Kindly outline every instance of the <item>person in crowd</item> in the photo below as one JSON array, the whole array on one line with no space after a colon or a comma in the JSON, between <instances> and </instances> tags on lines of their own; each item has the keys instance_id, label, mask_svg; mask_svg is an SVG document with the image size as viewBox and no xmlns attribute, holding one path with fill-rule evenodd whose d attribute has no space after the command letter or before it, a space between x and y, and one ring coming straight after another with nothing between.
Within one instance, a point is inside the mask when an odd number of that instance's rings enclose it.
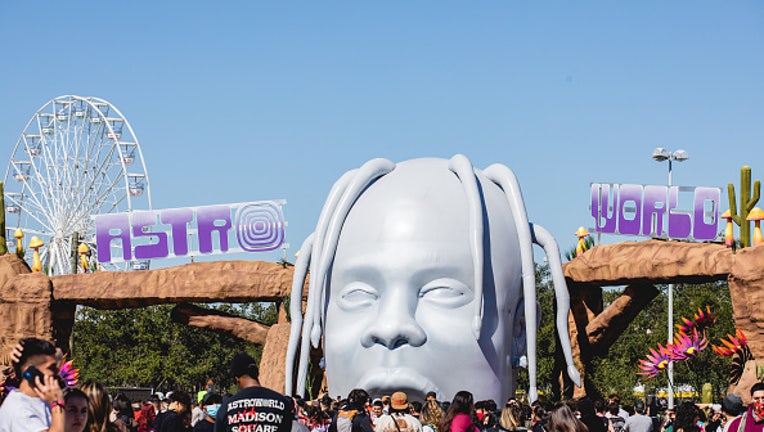
<instances>
[{"instance_id":1,"label":"person in crowd","mask_svg":"<svg viewBox=\"0 0 764 432\"><path fill-rule=\"evenodd\" d=\"M705 412L706 421L704 427L705 432L722 432L722 428L724 420L721 413L721 407L716 404L711 404L706 407Z\"/></svg>"},{"instance_id":2,"label":"person in crowd","mask_svg":"<svg viewBox=\"0 0 764 432\"><path fill-rule=\"evenodd\" d=\"M502 410L499 421L499 426L502 432L504 431L511 432L524 432L528 430L525 426L525 422L524 415L519 405L514 401L509 401Z\"/></svg>"},{"instance_id":3,"label":"person in crowd","mask_svg":"<svg viewBox=\"0 0 764 432\"><path fill-rule=\"evenodd\" d=\"M621 407L621 397L617 394L611 394L608 399L608 406L616 405L618 408L617 414L614 414L624 419L628 418L629 414L626 410ZM612 412L608 417L613 416Z\"/></svg>"},{"instance_id":4,"label":"person in crowd","mask_svg":"<svg viewBox=\"0 0 764 432\"><path fill-rule=\"evenodd\" d=\"M598 417L603 424L607 432L614 432L612 425L607 415L607 406L602 399L596 399L593 403L596 416Z\"/></svg>"},{"instance_id":5,"label":"person in crowd","mask_svg":"<svg viewBox=\"0 0 764 432\"><path fill-rule=\"evenodd\" d=\"M497 407L495 401L489 399L481 401L475 404L475 413L479 423L477 425L482 432L495 432L498 427L498 421L494 413Z\"/></svg>"},{"instance_id":6,"label":"person in crowd","mask_svg":"<svg viewBox=\"0 0 764 432\"><path fill-rule=\"evenodd\" d=\"M68 388L64 390L65 412L65 432L83 432L87 426L88 420L88 399L84 392L77 388Z\"/></svg>"},{"instance_id":7,"label":"person in crowd","mask_svg":"<svg viewBox=\"0 0 764 432\"><path fill-rule=\"evenodd\" d=\"M634 405L635 414L627 418L625 422L624 429L625 432L653 432L653 423L651 418L645 415L646 409L644 402L640 400L637 400Z\"/></svg>"},{"instance_id":8,"label":"person in crowd","mask_svg":"<svg viewBox=\"0 0 764 432\"><path fill-rule=\"evenodd\" d=\"M428 398L423 406L420 417L420 421L424 427L429 426L433 431L437 431L437 428L443 417L444 413L439 402L435 399L433 393L433 399Z\"/></svg>"},{"instance_id":9,"label":"person in crowd","mask_svg":"<svg viewBox=\"0 0 764 432\"><path fill-rule=\"evenodd\" d=\"M331 423L331 418L326 411L322 409L323 404L319 404L319 406L308 406L307 413L308 411L308 422L307 426L311 432L328 432L328 429Z\"/></svg>"},{"instance_id":10,"label":"person in crowd","mask_svg":"<svg viewBox=\"0 0 764 432\"><path fill-rule=\"evenodd\" d=\"M625 423L626 419L620 414L622 410L617 402L612 402L612 398L611 401L608 405L608 416L609 420L614 432L623 432L625 427Z\"/></svg>"},{"instance_id":11,"label":"person in crowd","mask_svg":"<svg viewBox=\"0 0 764 432\"><path fill-rule=\"evenodd\" d=\"M205 418L205 414L202 408L201 404L201 400L196 402L192 401L191 406L191 426L194 427L197 423ZM206 396L206 392L204 392L202 398L202 400L205 394ZM198 392L201 393L203 392Z\"/></svg>"},{"instance_id":12,"label":"person in crowd","mask_svg":"<svg viewBox=\"0 0 764 432\"><path fill-rule=\"evenodd\" d=\"M754 432L760 432L764 431L764 383L758 382L751 387L750 392L752 401L749 405L747 409L739 419L735 419L730 425L729 430L733 431Z\"/></svg>"},{"instance_id":13,"label":"person in crowd","mask_svg":"<svg viewBox=\"0 0 764 432\"><path fill-rule=\"evenodd\" d=\"M124 425L128 432L137 432L137 427L138 425L133 412L131 401L125 394L120 392L115 395L112 401L112 412L110 415L110 420L115 423Z\"/></svg>"},{"instance_id":14,"label":"person in crowd","mask_svg":"<svg viewBox=\"0 0 764 432\"><path fill-rule=\"evenodd\" d=\"M724 397L721 404L723 412L727 420L723 427L723 432L728 432L732 423L733 422L741 417L744 410L742 399L738 394L730 393Z\"/></svg>"},{"instance_id":15,"label":"person in crowd","mask_svg":"<svg viewBox=\"0 0 764 432\"><path fill-rule=\"evenodd\" d=\"M222 402L222 397L216 393L207 391L202 398L201 404L205 417L193 426L193 432L214 432L216 417Z\"/></svg>"},{"instance_id":16,"label":"person in crowd","mask_svg":"<svg viewBox=\"0 0 764 432\"><path fill-rule=\"evenodd\" d=\"M364 389L352 389L348 395L347 402L342 408L338 409L334 417L329 428L329 432L373 432L374 430L369 416L365 408L369 400L369 395Z\"/></svg>"},{"instance_id":17,"label":"person in crowd","mask_svg":"<svg viewBox=\"0 0 764 432\"><path fill-rule=\"evenodd\" d=\"M590 398L582 398L577 403L577 409L580 414L580 420L586 425L589 432L607 432L607 426L597 414L595 410L595 404Z\"/></svg>"},{"instance_id":18,"label":"person in crowd","mask_svg":"<svg viewBox=\"0 0 764 432\"><path fill-rule=\"evenodd\" d=\"M550 413L548 428L549 432L588 432L588 429L584 423L577 419L572 409L567 404L558 404Z\"/></svg>"},{"instance_id":19,"label":"person in crowd","mask_svg":"<svg viewBox=\"0 0 764 432\"><path fill-rule=\"evenodd\" d=\"M383 404L381 399L374 399L371 404L370 419L373 427L375 425L377 420L384 415L383 410Z\"/></svg>"},{"instance_id":20,"label":"person in crowd","mask_svg":"<svg viewBox=\"0 0 764 432\"><path fill-rule=\"evenodd\" d=\"M477 432L478 428L474 424L476 419L474 407L474 402L472 393L463 390L456 393L451 403L438 428L438 432Z\"/></svg>"},{"instance_id":21,"label":"person in crowd","mask_svg":"<svg viewBox=\"0 0 764 432\"><path fill-rule=\"evenodd\" d=\"M417 401L411 401L410 406L410 414L419 420L421 415L421 411L423 406L421 402Z\"/></svg>"},{"instance_id":22,"label":"person in crowd","mask_svg":"<svg viewBox=\"0 0 764 432\"><path fill-rule=\"evenodd\" d=\"M191 399L189 394L182 390L175 390L170 393L168 398L169 402L167 413L161 416L161 421L158 419L156 428L157 432L180 432L186 430L190 425L191 418L185 414L190 413Z\"/></svg>"},{"instance_id":23,"label":"person in crowd","mask_svg":"<svg viewBox=\"0 0 764 432\"><path fill-rule=\"evenodd\" d=\"M700 418L700 411L692 402L685 402L676 407L675 419L674 419L672 431L675 432L700 432L701 428L697 425Z\"/></svg>"},{"instance_id":24,"label":"person in crowd","mask_svg":"<svg viewBox=\"0 0 764 432\"><path fill-rule=\"evenodd\" d=\"M138 432L149 432L154 429L154 425L159 409L160 402L158 396L155 394L150 397L149 401L146 401L141 407L140 415L138 417Z\"/></svg>"},{"instance_id":25,"label":"person in crowd","mask_svg":"<svg viewBox=\"0 0 764 432\"><path fill-rule=\"evenodd\" d=\"M377 419L374 428L374 432L422 432L422 426L419 420L410 414L410 405L408 401L408 395L404 392L399 391L393 393L390 398L390 403L389 414L384 415Z\"/></svg>"},{"instance_id":26,"label":"person in crowd","mask_svg":"<svg viewBox=\"0 0 764 432\"><path fill-rule=\"evenodd\" d=\"M545 408L539 402L532 408L532 417L531 428L532 432L547 432L547 413Z\"/></svg>"},{"instance_id":27,"label":"person in crowd","mask_svg":"<svg viewBox=\"0 0 764 432\"><path fill-rule=\"evenodd\" d=\"M263 386L259 383L259 370L253 357L246 353L240 352L233 357L230 364L230 370L239 390L234 396L224 398L216 416L215 432L224 432L265 430L281 432L290 432L292 425L292 421L295 415L293 400Z\"/></svg>"},{"instance_id":28,"label":"person in crowd","mask_svg":"<svg viewBox=\"0 0 764 432\"><path fill-rule=\"evenodd\" d=\"M63 398L62 387L59 383L58 370L60 360L54 345L48 341L35 338L28 338L20 341L21 350L17 350L12 356L12 364L14 372L20 381L19 388L11 391L0 406L0 432L36 431L63 432L65 427L65 404Z\"/></svg>"},{"instance_id":29,"label":"person in crowd","mask_svg":"<svg viewBox=\"0 0 764 432\"><path fill-rule=\"evenodd\" d=\"M78 386L86 395L88 399L88 424L86 428L86 432L127 432L125 428L118 425L110 420L110 416L112 409L112 405L107 390L102 384L92 381L86 381L78 384Z\"/></svg>"}]
</instances>

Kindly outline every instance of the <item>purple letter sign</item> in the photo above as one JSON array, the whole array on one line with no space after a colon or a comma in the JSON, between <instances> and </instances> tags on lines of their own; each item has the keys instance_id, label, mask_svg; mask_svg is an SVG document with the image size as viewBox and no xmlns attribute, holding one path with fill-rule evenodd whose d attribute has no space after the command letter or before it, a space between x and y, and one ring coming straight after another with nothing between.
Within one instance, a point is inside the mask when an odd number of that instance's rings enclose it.
<instances>
[{"instance_id":1,"label":"purple letter sign","mask_svg":"<svg viewBox=\"0 0 764 432\"><path fill-rule=\"evenodd\" d=\"M99 262L111 262L183 256L191 252L203 254L219 254L233 252L260 252L274 250L280 247L284 240L285 222L282 209L285 200L275 200L221 205L100 215L95 216L97 256ZM195 234L199 249L193 250L191 239ZM121 255L115 256L111 248L121 249Z\"/></svg>"},{"instance_id":2,"label":"purple letter sign","mask_svg":"<svg viewBox=\"0 0 764 432\"><path fill-rule=\"evenodd\" d=\"M591 204L591 214L595 221L595 232L677 239L712 240L718 236L719 208L721 189L705 187L691 187L615 184L592 183L590 200ZM693 210L682 210L679 205L679 192L693 194Z\"/></svg>"}]
</instances>

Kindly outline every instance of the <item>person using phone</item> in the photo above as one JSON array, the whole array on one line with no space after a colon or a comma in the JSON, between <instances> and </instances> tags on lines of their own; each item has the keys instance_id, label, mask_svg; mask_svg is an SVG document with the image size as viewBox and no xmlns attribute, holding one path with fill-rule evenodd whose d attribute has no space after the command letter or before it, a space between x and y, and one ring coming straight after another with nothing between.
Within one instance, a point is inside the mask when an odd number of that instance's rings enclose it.
<instances>
[{"instance_id":1,"label":"person using phone","mask_svg":"<svg viewBox=\"0 0 764 432\"><path fill-rule=\"evenodd\" d=\"M17 360L12 362L15 374L20 378L19 388L11 392L0 407L0 432L65 432L65 404L58 378L58 360L55 346L50 342L35 338L28 338L20 341L23 346L23 350Z\"/></svg>"}]
</instances>

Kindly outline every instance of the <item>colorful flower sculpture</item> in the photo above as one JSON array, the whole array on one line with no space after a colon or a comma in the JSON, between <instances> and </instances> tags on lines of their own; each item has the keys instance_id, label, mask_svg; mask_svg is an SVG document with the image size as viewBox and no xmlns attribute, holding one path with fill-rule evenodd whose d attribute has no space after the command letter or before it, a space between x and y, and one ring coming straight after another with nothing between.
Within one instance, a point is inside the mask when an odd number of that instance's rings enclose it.
<instances>
[{"instance_id":1,"label":"colorful flower sculpture","mask_svg":"<svg viewBox=\"0 0 764 432\"><path fill-rule=\"evenodd\" d=\"M707 347L708 342L704 335L701 336L695 328L691 334L680 332L674 337L674 343L670 345L671 347L670 355L671 359L676 361L689 359L696 356L701 351Z\"/></svg>"},{"instance_id":2,"label":"colorful flower sculpture","mask_svg":"<svg viewBox=\"0 0 764 432\"><path fill-rule=\"evenodd\" d=\"M712 313L710 306L706 306L706 310L705 312L700 308L698 308L698 313L694 314L694 319L690 320L684 317L681 318L682 324L675 324L679 332L687 335L691 335L694 329L695 330L704 335L705 330L713 326L716 320L716 315Z\"/></svg>"},{"instance_id":3,"label":"colorful flower sculpture","mask_svg":"<svg viewBox=\"0 0 764 432\"><path fill-rule=\"evenodd\" d=\"M736 329L736 338L729 334L727 336L729 340L721 339L720 341L724 346L712 345L712 349L721 356L728 357L733 355L738 352L742 351L747 345L747 340L741 329Z\"/></svg>"},{"instance_id":4,"label":"colorful flower sculpture","mask_svg":"<svg viewBox=\"0 0 764 432\"><path fill-rule=\"evenodd\" d=\"M672 346L670 344L665 347L659 343L657 352L652 348L650 348L650 354L647 355L647 359L640 359L639 364L640 372L637 372L638 375L646 376L648 378L654 377L667 368L671 359Z\"/></svg>"},{"instance_id":5,"label":"colorful flower sculpture","mask_svg":"<svg viewBox=\"0 0 764 432\"><path fill-rule=\"evenodd\" d=\"M64 381L67 387L72 387L76 385L79 379L79 369L75 369L72 364L72 360L66 361L66 357L64 357L64 361L59 371L59 374Z\"/></svg>"}]
</instances>

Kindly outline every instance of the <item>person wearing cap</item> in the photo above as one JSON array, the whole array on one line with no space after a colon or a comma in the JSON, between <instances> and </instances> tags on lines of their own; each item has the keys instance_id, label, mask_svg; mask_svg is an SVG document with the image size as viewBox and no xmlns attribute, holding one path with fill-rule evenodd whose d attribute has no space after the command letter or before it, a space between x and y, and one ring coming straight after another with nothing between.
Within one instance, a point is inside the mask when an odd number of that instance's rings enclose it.
<instances>
[{"instance_id":1,"label":"person wearing cap","mask_svg":"<svg viewBox=\"0 0 764 432\"><path fill-rule=\"evenodd\" d=\"M177 432L186 431L185 426L184 417L186 413L190 411L191 403L191 397L187 392L180 390L175 390L169 394L168 398L169 402L168 411L156 423L157 432Z\"/></svg>"},{"instance_id":2,"label":"person wearing cap","mask_svg":"<svg viewBox=\"0 0 764 432\"><path fill-rule=\"evenodd\" d=\"M758 382L751 387L751 402L746 410L741 417L730 422L729 430L736 432L764 432L764 383Z\"/></svg>"},{"instance_id":3,"label":"person wearing cap","mask_svg":"<svg viewBox=\"0 0 764 432\"><path fill-rule=\"evenodd\" d=\"M728 432L733 421L737 420L741 417L744 410L742 398L738 395L733 393L730 393L723 398L721 405L723 413L726 417L726 421L723 427L723 432Z\"/></svg>"},{"instance_id":4,"label":"person wearing cap","mask_svg":"<svg viewBox=\"0 0 764 432\"><path fill-rule=\"evenodd\" d=\"M653 432L653 423L651 418L646 415L645 414L646 409L644 401L638 400L634 403L635 414L628 417L625 422L624 431L627 432Z\"/></svg>"},{"instance_id":5,"label":"person wearing cap","mask_svg":"<svg viewBox=\"0 0 764 432\"><path fill-rule=\"evenodd\" d=\"M374 432L422 432L422 426L419 420L410 414L410 409L407 394L403 392L399 391L392 394L390 398L390 410L389 414L384 415L375 422Z\"/></svg>"},{"instance_id":6,"label":"person wearing cap","mask_svg":"<svg viewBox=\"0 0 764 432\"><path fill-rule=\"evenodd\" d=\"M292 425L292 420L294 416L294 405L292 400L270 389L261 386L259 380L259 371L255 360L248 354L242 352L235 355L230 364L232 374L240 391L231 397L224 398L216 415L215 432L290 432Z\"/></svg>"}]
</instances>

